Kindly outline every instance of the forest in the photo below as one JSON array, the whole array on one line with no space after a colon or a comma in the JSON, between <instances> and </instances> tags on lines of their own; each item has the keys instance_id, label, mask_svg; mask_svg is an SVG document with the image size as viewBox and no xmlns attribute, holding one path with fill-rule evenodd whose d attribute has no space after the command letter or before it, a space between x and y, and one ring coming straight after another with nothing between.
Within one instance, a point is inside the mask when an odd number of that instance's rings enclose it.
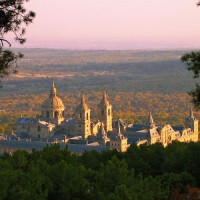
<instances>
[{"instance_id":1,"label":"forest","mask_svg":"<svg viewBox=\"0 0 200 200\"><path fill-rule=\"evenodd\" d=\"M161 125L169 123L173 125L184 125L185 117L188 117L188 111L191 107L190 98L187 92L191 90L195 84L190 73L187 70L185 65L180 62L180 57L187 51L102 51L78 51L47 49L14 49L15 52L21 51L26 56L18 62L18 73L4 79L3 82L3 87L0 91L0 133L15 131L15 122L20 116L29 117L33 117L40 113L40 107L45 99L48 97L51 86L52 77L55 77L55 82L59 97L64 101L66 117L71 117L79 101L79 97L82 89L86 96L86 100L92 111L92 118L95 120L97 116L97 106L102 96L102 92L105 86L110 102L113 106L113 114L114 120L120 117L126 122L135 123L145 123L149 110L153 110L152 111L156 124ZM199 113L195 113L196 118L200 117Z\"/></svg>"},{"instance_id":2,"label":"forest","mask_svg":"<svg viewBox=\"0 0 200 200\"><path fill-rule=\"evenodd\" d=\"M67 149L60 149L59 144L48 146L42 151L33 150L32 154L21 150L16 151L11 155L6 153L0 157L0 199L5 200L20 200L25 199L36 200L40 199L53 200L57 199L62 200L80 200L84 199L93 200L122 200L126 199L139 200L187 200L188 188L200 187L200 164L199 160L200 154L200 143L181 143L175 142L164 148L161 144L149 145L142 145L138 147L133 143L126 153L108 150L100 153L94 151L88 152L84 152L82 156L78 156L70 153Z\"/></svg>"}]
</instances>

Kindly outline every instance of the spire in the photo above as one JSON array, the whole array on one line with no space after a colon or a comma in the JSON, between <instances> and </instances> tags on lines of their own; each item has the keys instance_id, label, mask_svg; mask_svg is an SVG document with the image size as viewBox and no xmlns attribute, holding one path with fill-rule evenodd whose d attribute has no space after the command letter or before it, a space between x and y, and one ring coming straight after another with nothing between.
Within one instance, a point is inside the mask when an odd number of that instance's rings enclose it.
<instances>
[{"instance_id":1,"label":"spire","mask_svg":"<svg viewBox=\"0 0 200 200\"><path fill-rule=\"evenodd\" d=\"M82 104L85 103L85 96L83 90L81 93L81 102Z\"/></svg>"},{"instance_id":2,"label":"spire","mask_svg":"<svg viewBox=\"0 0 200 200\"><path fill-rule=\"evenodd\" d=\"M120 122L120 120L118 120L118 135L121 135Z\"/></svg>"},{"instance_id":3,"label":"spire","mask_svg":"<svg viewBox=\"0 0 200 200\"><path fill-rule=\"evenodd\" d=\"M192 108L190 108L190 114L189 118L194 119L194 116Z\"/></svg>"},{"instance_id":4,"label":"spire","mask_svg":"<svg viewBox=\"0 0 200 200\"><path fill-rule=\"evenodd\" d=\"M104 90L103 99L107 99L106 88L104 86Z\"/></svg>"},{"instance_id":5,"label":"spire","mask_svg":"<svg viewBox=\"0 0 200 200\"><path fill-rule=\"evenodd\" d=\"M147 128L154 128L155 126L155 122L154 124L153 118L151 113L151 109L149 112L149 114L146 124Z\"/></svg>"},{"instance_id":6,"label":"spire","mask_svg":"<svg viewBox=\"0 0 200 200\"><path fill-rule=\"evenodd\" d=\"M53 77L52 80L52 88L55 88L55 82Z\"/></svg>"},{"instance_id":7,"label":"spire","mask_svg":"<svg viewBox=\"0 0 200 200\"><path fill-rule=\"evenodd\" d=\"M52 88L50 92L50 97L53 98L51 97L56 97L56 95L57 91L55 87L54 78L52 78Z\"/></svg>"},{"instance_id":8,"label":"spire","mask_svg":"<svg viewBox=\"0 0 200 200\"><path fill-rule=\"evenodd\" d=\"M80 99L80 103L77 108L78 109L76 109L78 113L80 110L85 110L89 109L86 103L85 102L85 96L83 90L81 93Z\"/></svg>"},{"instance_id":9,"label":"spire","mask_svg":"<svg viewBox=\"0 0 200 200\"><path fill-rule=\"evenodd\" d=\"M109 101L107 99L106 89L104 87L103 97L100 103L102 105L109 105Z\"/></svg>"},{"instance_id":10,"label":"spire","mask_svg":"<svg viewBox=\"0 0 200 200\"><path fill-rule=\"evenodd\" d=\"M103 124L102 122L99 130L98 135L98 136L100 139L104 139L107 138L107 135L104 128Z\"/></svg>"},{"instance_id":11,"label":"spire","mask_svg":"<svg viewBox=\"0 0 200 200\"><path fill-rule=\"evenodd\" d=\"M118 121L118 130L116 135L116 139L120 140L124 139L123 133L122 135L121 133L120 120L119 118Z\"/></svg>"}]
</instances>

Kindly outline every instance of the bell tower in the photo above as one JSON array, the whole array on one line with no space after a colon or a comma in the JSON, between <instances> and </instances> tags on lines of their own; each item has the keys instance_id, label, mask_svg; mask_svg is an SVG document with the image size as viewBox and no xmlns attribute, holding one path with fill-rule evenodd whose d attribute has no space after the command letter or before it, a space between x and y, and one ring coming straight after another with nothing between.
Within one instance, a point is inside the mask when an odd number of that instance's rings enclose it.
<instances>
[{"instance_id":1,"label":"bell tower","mask_svg":"<svg viewBox=\"0 0 200 200\"><path fill-rule=\"evenodd\" d=\"M100 121L104 123L105 129L106 132L111 131L113 130L112 125L112 106L109 102L107 98L107 95L105 89L104 90L103 97L99 105L98 104L99 115Z\"/></svg>"},{"instance_id":2,"label":"bell tower","mask_svg":"<svg viewBox=\"0 0 200 200\"><path fill-rule=\"evenodd\" d=\"M199 130L198 125L199 120L197 120L194 116L193 111L194 110L190 109L190 114L188 118L186 118L186 128L191 128L191 129L194 133L198 135L199 134Z\"/></svg>"},{"instance_id":3,"label":"bell tower","mask_svg":"<svg viewBox=\"0 0 200 200\"><path fill-rule=\"evenodd\" d=\"M82 91L81 97L81 101L77 108L76 107L75 116L75 134L83 136L83 138L87 138L90 134L91 136L91 131L90 114L91 110L85 102L85 96L83 92Z\"/></svg>"}]
</instances>

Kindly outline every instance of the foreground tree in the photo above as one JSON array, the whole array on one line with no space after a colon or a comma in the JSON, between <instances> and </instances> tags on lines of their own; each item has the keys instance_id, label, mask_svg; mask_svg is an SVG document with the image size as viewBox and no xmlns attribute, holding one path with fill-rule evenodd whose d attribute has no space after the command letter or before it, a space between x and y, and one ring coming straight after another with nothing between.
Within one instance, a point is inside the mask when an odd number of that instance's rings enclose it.
<instances>
[{"instance_id":1,"label":"foreground tree","mask_svg":"<svg viewBox=\"0 0 200 200\"><path fill-rule=\"evenodd\" d=\"M16 41L20 43L21 44L25 43L26 39L24 37L26 29L25 28L28 24L32 23L33 20L35 16L35 13L31 11L27 11L24 7L24 3L30 0L1 0L0 3L0 83L2 79L3 78L11 73L16 73L17 61L17 59L21 58L24 56L20 53L16 54L13 52L9 50L5 50L4 48L9 46L10 48L11 44L5 37L8 33L13 33Z\"/></svg>"},{"instance_id":2,"label":"foreground tree","mask_svg":"<svg viewBox=\"0 0 200 200\"><path fill-rule=\"evenodd\" d=\"M182 56L181 58L182 62L186 63L188 67L188 71L192 71L193 73L193 77L194 79L199 78L200 72L200 51L193 51L190 53L188 53ZM192 98L192 102L197 110L199 110L200 108L200 84L197 83L195 89L189 92L189 96L190 94ZM198 1L197 6L200 6L200 1Z\"/></svg>"}]
</instances>

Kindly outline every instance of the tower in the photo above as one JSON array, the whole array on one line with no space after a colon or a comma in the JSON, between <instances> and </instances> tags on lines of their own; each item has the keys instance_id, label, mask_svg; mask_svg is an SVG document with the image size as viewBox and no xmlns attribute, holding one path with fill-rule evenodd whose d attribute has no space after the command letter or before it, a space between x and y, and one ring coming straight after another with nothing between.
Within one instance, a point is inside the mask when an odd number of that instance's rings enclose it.
<instances>
[{"instance_id":1,"label":"tower","mask_svg":"<svg viewBox=\"0 0 200 200\"><path fill-rule=\"evenodd\" d=\"M43 120L52 122L59 125L64 119L64 112L65 108L62 101L57 95L57 89L55 87L54 79L52 79L52 89L51 87L49 98L46 99L43 104L41 108L41 110L42 112L40 117L39 118Z\"/></svg>"},{"instance_id":2,"label":"tower","mask_svg":"<svg viewBox=\"0 0 200 200\"><path fill-rule=\"evenodd\" d=\"M104 123L105 129L106 132L111 131L113 130L112 125L112 106L109 102L107 98L107 95L105 89L104 90L103 97L99 105L98 104L99 115L100 121Z\"/></svg>"},{"instance_id":3,"label":"tower","mask_svg":"<svg viewBox=\"0 0 200 200\"><path fill-rule=\"evenodd\" d=\"M188 118L186 118L186 128L191 128L191 129L194 133L195 134L199 135L197 134L199 134L199 130L198 125L199 120L197 120L194 116L193 111L194 110L190 109L190 114Z\"/></svg>"},{"instance_id":4,"label":"tower","mask_svg":"<svg viewBox=\"0 0 200 200\"><path fill-rule=\"evenodd\" d=\"M88 106L85 102L85 97L83 92L82 91L81 97L81 101L77 108L76 107L75 116L75 134L83 136L83 138L87 138L90 134L91 136L91 132L90 115L90 111L91 111Z\"/></svg>"},{"instance_id":5,"label":"tower","mask_svg":"<svg viewBox=\"0 0 200 200\"><path fill-rule=\"evenodd\" d=\"M128 145L128 138L123 136L121 133L120 124L118 119L118 129L117 133L115 137L110 139L110 148L111 150L115 149L120 152L124 152L127 151Z\"/></svg>"},{"instance_id":6,"label":"tower","mask_svg":"<svg viewBox=\"0 0 200 200\"><path fill-rule=\"evenodd\" d=\"M110 140L107 136L106 132L105 132L103 123L101 123L101 125L97 135L97 139L96 137L97 141L101 144L100 145L106 146L107 144Z\"/></svg>"},{"instance_id":7,"label":"tower","mask_svg":"<svg viewBox=\"0 0 200 200\"><path fill-rule=\"evenodd\" d=\"M146 123L146 128L149 129L156 128L155 124L153 120L153 118L151 112L152 111L149 111L149 115Z\"/></svg>"}]
</instances>

